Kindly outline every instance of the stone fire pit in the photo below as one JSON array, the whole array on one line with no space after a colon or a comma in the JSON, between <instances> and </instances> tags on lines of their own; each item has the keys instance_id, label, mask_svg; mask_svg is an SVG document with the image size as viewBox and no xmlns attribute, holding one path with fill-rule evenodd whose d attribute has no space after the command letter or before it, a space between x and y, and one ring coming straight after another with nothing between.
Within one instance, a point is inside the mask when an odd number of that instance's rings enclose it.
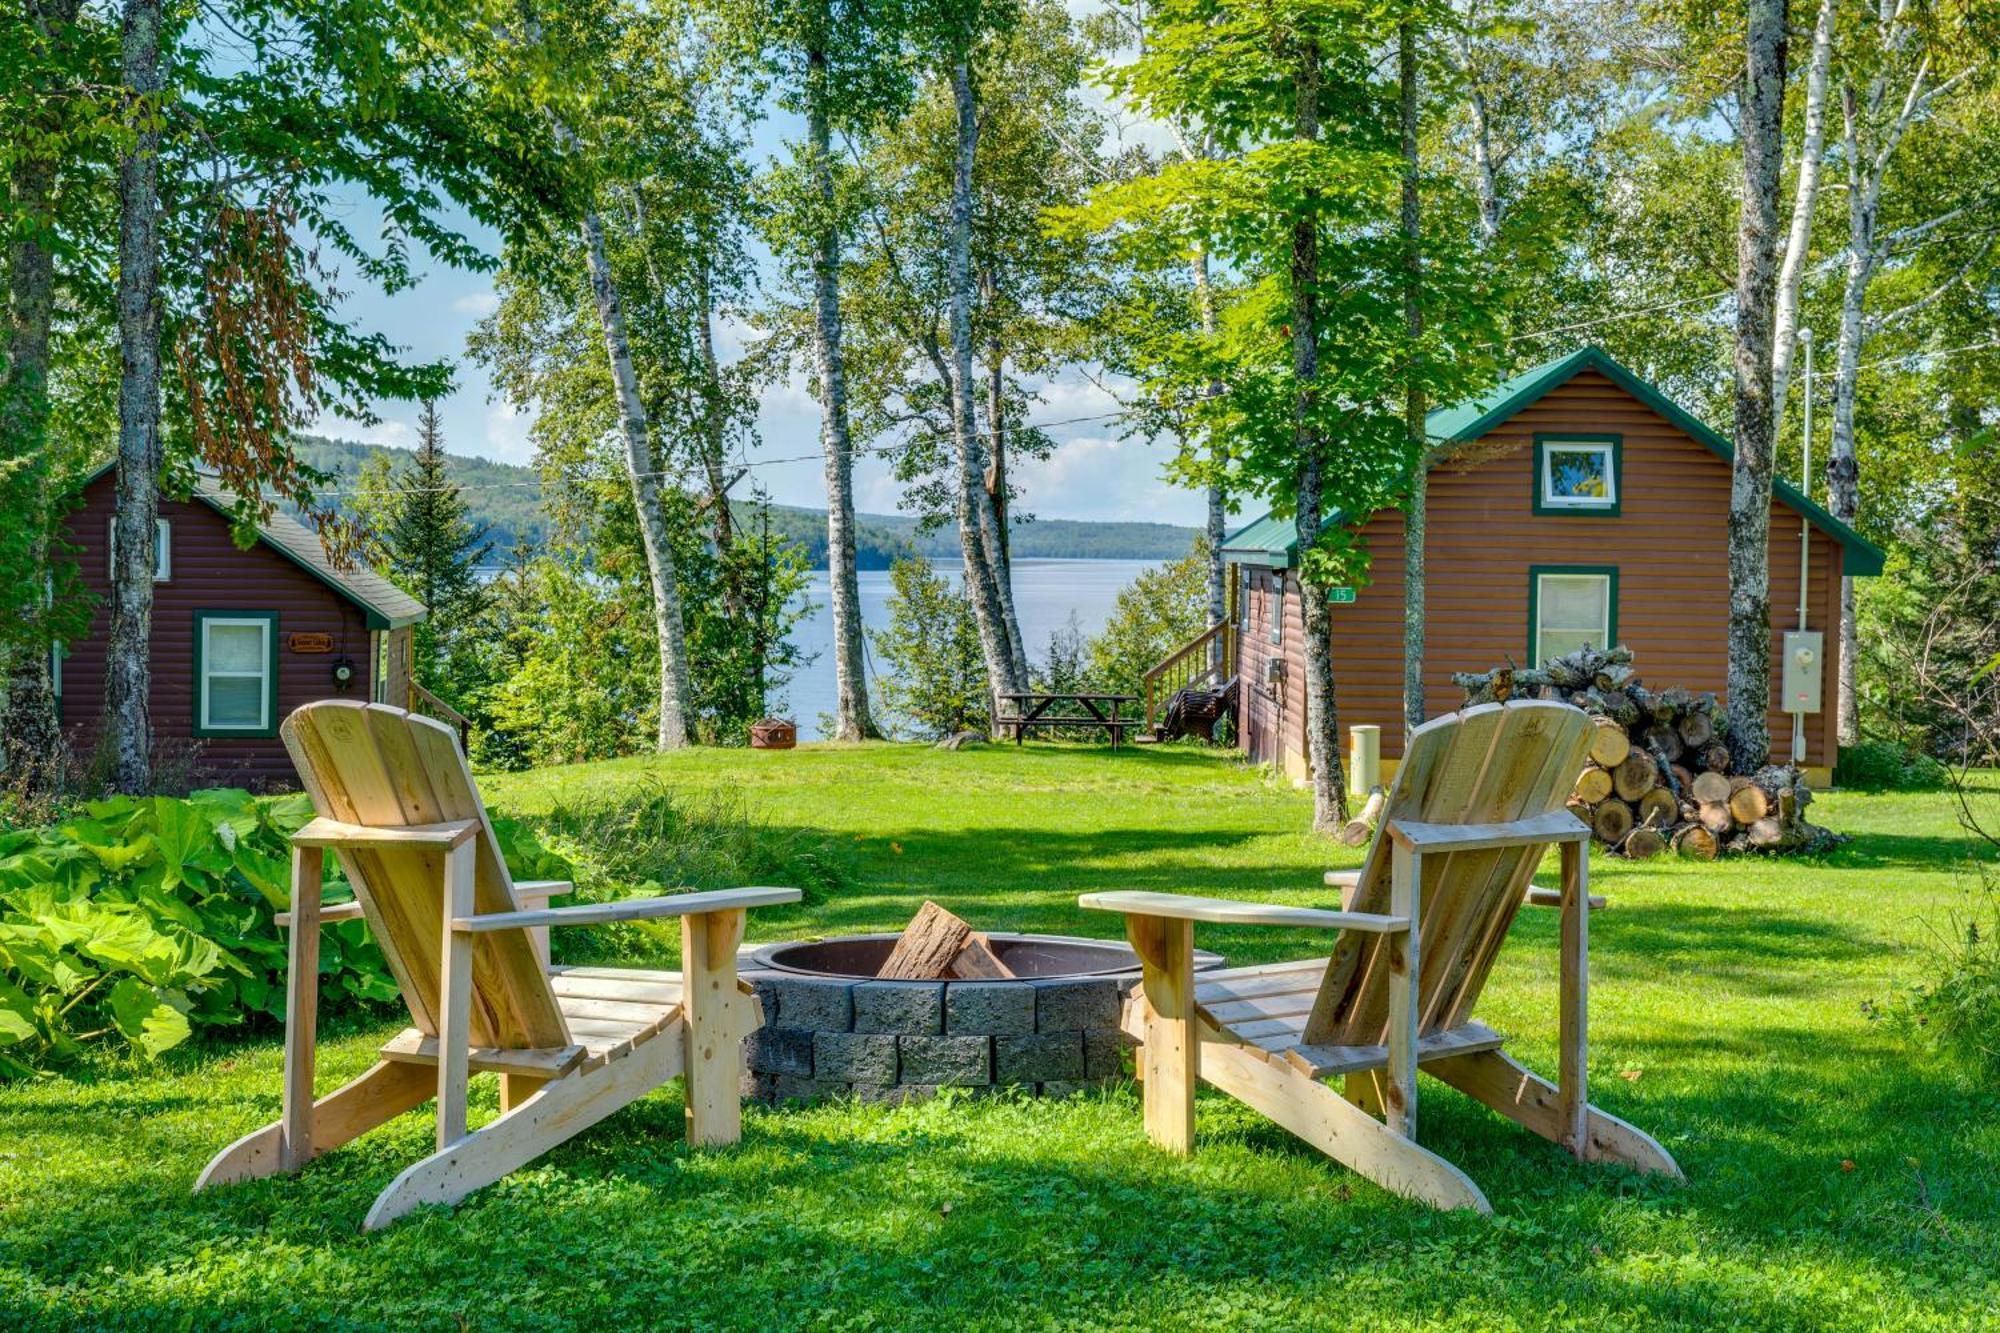
<instances>
[{"instance_id":1,"label":"stone fire pit","mask_svg":"<svg viewBox=\"0 0 2000 1333\"><path fill-rule=\"evenodd\" d=\"M739 961L740 974L756 988L767 1021L746 1040L746 1093L768 1102L849 1094L868 1100L898 1100L930 1094L942 1086L981 1088L1011 1085L1037 1095L1061 1095L1120 1075L1126 1038L1118 1026L1122 995L1139 976L1137 957L1123 944L1070 937L996 934L985 937L994 953L1018 976L1011 980L886 981L873 979L899 937L885 933L773 944L746 951ZM1222 957L1197 950L1196 969L1217 968Z\"/></svg>"}]
</instances>

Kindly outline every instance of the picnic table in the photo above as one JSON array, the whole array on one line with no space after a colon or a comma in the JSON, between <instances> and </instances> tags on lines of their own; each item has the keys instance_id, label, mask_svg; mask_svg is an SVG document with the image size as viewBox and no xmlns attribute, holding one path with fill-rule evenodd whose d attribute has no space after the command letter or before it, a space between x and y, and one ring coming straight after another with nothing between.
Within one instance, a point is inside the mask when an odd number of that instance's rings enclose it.
<instances>
[{"instance_id":1,"label":"picnic table","mask_svg":"<svg viewBox=\"0 0 2000 1333\"><path fill-rule=\"evenodd\" d=\"M1056 692L1004 692L996 695L1002 706L1012 705L1012 714L1003 714L995 720L1002 736L1010 729L1018 746L1025 732L1033 728L1067 726L1101 729L1108 733L1113 749L1118 747L1126 731L1143 727L1143 721L1120 717L1120 706L1139 703L1138 695L1111 693L1060 691ZM1075 712L1051 712L1065 703L1075 706Z\"/></svg>"}]
</instances>

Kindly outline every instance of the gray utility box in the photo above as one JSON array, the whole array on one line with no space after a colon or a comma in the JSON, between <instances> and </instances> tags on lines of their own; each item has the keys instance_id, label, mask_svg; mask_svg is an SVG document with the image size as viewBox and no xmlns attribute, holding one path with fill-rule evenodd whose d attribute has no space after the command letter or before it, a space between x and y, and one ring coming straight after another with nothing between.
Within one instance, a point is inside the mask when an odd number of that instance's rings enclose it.
<instances>
[{"instance_id":1,"label":"gray utility box","mask_svg":"<svg viewBox=\"0 0 2000 1333\"><path fill-rule=\"evenodd\" d=\"M1823 633L1814 631L1792 631L1784 633L1781 682L1784 711L1796 714L1821 712L1823 684Z\"/></svg>"}]
</instances>

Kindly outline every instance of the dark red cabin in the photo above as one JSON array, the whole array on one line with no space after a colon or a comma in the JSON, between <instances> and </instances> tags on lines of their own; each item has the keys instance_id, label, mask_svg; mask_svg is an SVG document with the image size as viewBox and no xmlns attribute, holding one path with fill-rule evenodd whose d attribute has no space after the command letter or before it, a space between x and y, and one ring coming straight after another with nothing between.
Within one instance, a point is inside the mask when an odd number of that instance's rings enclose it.
<instances>
[{"instance_id":1,"label":"dark red cabin","mask_svg":"<svg viewBox=\"0 0 2000 1333\"><path fill-rule=\"evenodd\" d=\"M297 779L276 728L291 709L330 696L409 703L409 636L426 608L369 568L335 569L317 535L287 513L274 514L248 550L236 546L226 513L231 499L212 479L202 478L188 501L162 499L151 647L151 708L157 764L163 768L185 760L197 779L255 786L292 785ZM109 565L116 480L109 464L85 480L82 505L67 518L82 583L97 598L89 632L57 649L55 674L60 718L78 754L88 754L97 742L103 709L109 615Z\"/></svg>"}]
</instances>

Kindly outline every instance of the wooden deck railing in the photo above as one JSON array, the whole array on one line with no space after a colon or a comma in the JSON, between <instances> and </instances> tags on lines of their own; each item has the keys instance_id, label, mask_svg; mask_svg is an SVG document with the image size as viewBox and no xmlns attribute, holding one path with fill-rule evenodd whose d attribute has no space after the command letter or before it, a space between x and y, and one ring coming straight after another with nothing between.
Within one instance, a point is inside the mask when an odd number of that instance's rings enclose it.
<instances>
[{"instance_id":1,"label":"wooden deck railing","mask_svg":"<svg viewBox=\"0 0 2000 1333\"><path fill-rule=\"evenodd\" d=\"M1191 686L1220 685L1235 674L1237 661L1236 625L1229 622L1219 622L1182 646L1142 676L1142 692L1145 724L1149 729L1157 726L1166 704L1177 690Z\"/></svg>"},{"instance_id":2,"label":"wooden deck railing","mask_svg":"<svg viewBox=\"0 0 2000 1333\"><path fill-rule=\"evenodd\" d=\"M458 733L462 745L469 744L470 720L464 715L413 679L410 684L410 710L451 724Z\"/></svg>"}]
</instances>

